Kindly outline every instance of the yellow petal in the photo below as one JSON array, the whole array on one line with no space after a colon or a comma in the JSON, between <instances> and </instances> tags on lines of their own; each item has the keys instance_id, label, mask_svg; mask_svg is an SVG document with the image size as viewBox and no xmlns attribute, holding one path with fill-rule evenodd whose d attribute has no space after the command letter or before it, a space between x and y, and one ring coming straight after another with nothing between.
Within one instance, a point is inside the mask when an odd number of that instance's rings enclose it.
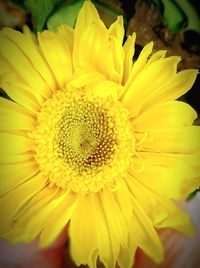
<instances>
[{"instance_id":1,"label":"yellow petal","mask_svg":"<svg viewBox=\"0 0 200 268\"><path fill-rule=\"evenodd\" d=\"M181 199L183 198L182 194L181 189L182 184L186 179L193 178L194 174L193 169L188 165L183 162L176 159L172 159L165 157L163 160L164 164L158 159L158 163L152 163L150 158L149 161L141 160L144 165L144 170L140 172L134 172L134 168L130 168L131 174L147 187L154 191L170 198ZM166 162L166 167L165 164L165 160Z\"/></svg>"},{"instance_id":2,"label":"yellow petal","mask_svg":"<svg viewBox=\"0 0 200 268\"><path fill-rule=\"evenodd\" d=\"M150 181L145 179L145 175L141 180L147 184L151 190L156 190L164 195L168 195L169 197L181 199L185 199L191 192L195 190L199 187L200 183L199 175L200 171L199 159L200 153L188 154L165 154L146 152L141 152L140 155L142 159L142 163L147 168L143 170L147 175L148 171L152 174ZM140 178L142 175L138 174ZM137 178L137 173L135 175ZM176 178L176 180L173 179Z\"/></svg>"},{"instance_id":3,"label":"yellow petal","mask_svg":"<svg viewBox=\"0 0 200 268\"><path fill-rule=\"evenodd\" d=\"M187 70L179 72L171 81L168 80L169 83L162 86L159 89L154 95L152 94L145 105L145 109L147 109L155 103L157 103L169 101L174 100L180 97L188 91L192 86L193 85L198 73L198 70L194 70L190 69L192 70Z\"/></svg>"},{"instance_id":4,"label":"yellow petal","mask_svg":"<svg viewBox=\"0 0 200 268\"><path fill-rule=\"evenodd\" d=\"M189 105L185 103L178 101L168 101L170 102L166 102L155 105L146 110L132 120L134 129L140 130L151 129L156 129L169 128L181 126L188 126L192 125L194 121L197 117L197 114L193 108Z\"/></svg>"},{"instance_id":5,"label":"yellow petal","mask_svg":"<svg viewBox=\"0 0 200 268\"><path fill-rule=\"evenodd\" d=\"M77 36L83 32L85 28L86 28L90 25L96 20L100 20L100 18L97 11L95 7L91 2L92 1L85 0L87 1L84 1L83 5L78 14L76 23L75 30Z\"/></svg>"},{"instance_id":6,"label":"yellow petal","mask_svg":"<svg viewBox=\"0 0 200 268\"><path fill-rule=\"evenodd\" d=\"M41 177L41 174L40 174L28 180L21 185L16 188L0 198L0 209L1 221L2 223L7 221L12 218L23 205L27 202L38 192L44 187L46 180Z\"/></svg>"},{"instance_id":7,"label":"yellow petal","mask_svg":"<svg viewBox=\"0 0 200 268\"><path fill-rule=\"evenodd\" d=\"M148 139L140 146L139 150L144 151L160 152L169 153L192 153L196 152L200 150L200 127L196 126L192 126L188 127L184 127L165 129L154 129L147 131L150 137L149 141ZM144 135L144 133L134 133L134 135L137 140L141 140Z\"/></svg>"},{"instance_id":8,"label":"yellow petal","mask_svg":"<svg viewBox=\"0 0 200 268\"><path fill-rule=\"evenodd\" d=\"M119 46L115 41L118 40L113 36L109 37L108 32L102 21L98 20L92 24L85 29L82 34L78 44L74 49L74 54L76 58L76 61L74 61L75 70L78 70L80 68L84 69L90 68L99 72L100 73L105 75L107 79L117 82L121 80L122 76L121 72L121 68L123 61L120 57L123 52L121 46L121 50Z\"/></svg>"},{"instance_id":9,"label":"yellow petal","mask_svg":"<svg viewBox=\"0 0 200 268\"><path fill-rule=\"evenodd\" d=\"M3 155L9 154L13 154L22 153L29 151L32 149L33 141L30 139L22 136L14 135L16 134L2 133L0 131L0 146L1 150L0 155L0 163L2 159L3 161ZM9 145L13 144L12 145L12 146Z\"/></svg>"},{"instance_id":10,"label":"yellow petal","mask_svg":"<svg viewBox=\"0 0 200 268\"><path fill-rule=\"evenodd\" d=\"M161 195L149 189L134 177L133 175L129 174L125 179L126 182L130 188L131 192L135 197L151 221L153 225L157 222L161 221L166 218L168 214L163 207L159 204L158 200L159 199L154 197L156 196L160 197L159 196ZM164 195L163 198L168 200Z\"/></svg>"},{"instance_id":11,"label":"yellow petal","mask_svg":"<svg viewBox=\"0 0 200 268\"><path fill-rule=\"evenodd\" d=\"M143 185L140 181L134 180L134 182L132 177L128 184L132 186L131 188L135 197L141 205L144 210L152 221L155 227L160 228L167 228L171 227L176 229L187 234L191 234L194 233L194 229L191 223L188 214L178 208L172 201L167 198L162 194L159 194L154 191L152 191L148 188Z\"/></svg>"},{"instance_id":12,"label":"yellow petal","mask_svg":"<svg viewBox=\"0 0 200 268\"><path fill-rule=\"evenodd\" d=\"M21 33L10 28L4 28L1 33L4 36L9 40L13 42L18 47L25 57L27 57L30 63L30 64L36 72L38 72L45 81L50 89L54 92L56 85L55 80L48 66L43 58L37 45L29 38L25 35ZM14 62L15 58L13 58Z\"/></svg>"},{"instance_id":13,"label":"yellow petal","mask_svg":"<svg viewBox=\"0 0 200 268\"><path fill-rule=\"evenodd\" d=\"M190 216L179 209L175 205L165 202L165 205L162 206L165 207L166 210L168 210L169 216L165 219L162 221L156 223L155 226L157 228L164 228L169 227L177 230L188 235L192 235L191 236L195 235L195 229L191 221ZM168 204L168 208L167 206Z\"/></svg>"},{"instance_id":14,"label":"yellow petal","mask_svg":"<svg viewBox=\"0 0 200 268\"><path fill-rule=\"evenodd\" d=\"M153 63L147 68L140 72L136 78L132 82L131 77L125 86L125 94L121 102L128 108L131 115L133 116L137 115L144 105L149 99L152 95L156 94L160 94L160 88L163 87L171 81L172 81L176 74L177 63L180 61L180 57L171 57L167 58L163 58Z\"/></svg>"},{"instance_id":15,"label":"yellow petal","mask_svg":"<svg viewBox=\"0 0 200 268\"><path fill-rule=\"evenodd\" d=\"M130 92L130 88L132 88L132 84L133 82L143 69L145 66L147 62L148 58L152 52L153 46L153 42L151 42L146 45L145 45L140 54L138 58L134 63L132 67L131 71L124 89L124 92L122 92L121 99L123 99L125 95L125 103L126 101L127 95L130 95L129 90Z\"/></svg>"},{"instance_id":16,"label":"yellow petal","mask_svg":"<svg viewBox=\"0 0 200 268\"><path fill-rule=\"evenodd\" d=\"M35 120L32 114L25 109L13 102L6 99L0 97L0 130L5 130L3 131L10 130L20 130L18 129L25 130L29 130L33 129L35 122Z\"/></svg>"},{"instance_id":17,"label":"yellow petal","mask_svg":"<svg viewBox=\"0 0 200 268\"><path fill-rule=\"evenodd\" d=\"M68 45L71 53L71 55L73 51L74 39L74 28L70 27L71 26L64 24L66 25L60 25L58 28L59 37L60 35L64 40L65 38L65 42L67 40Z\"/></svg>"},{"instance_id":18,"label":"yellow petal","mask_svg":"<svg viewBox=\"0 0 200 268\"><path fill-rule=\"evenodd\" d=\"M38 99L39 103L43 103L43 98L46 98L50 96L51 92L49 88L38 72L30 63L30 62L26 56L23 52L17 45L18 44L14 43L8 39L1 33L0 36L0 57L2 57L3 56L14 69L17 76L20 78L16 80L16 82L23 81L27 86L27 83L30 87L30 93ZM3 70L4 66L2 66Z\"/></svg>"},{"instance_id":19,"label":"yellow petal","mask_svg":"<svg viewBox=\"0 0 200 268\"><path fill-rule=\"evenodd\" d=\"M84 88L85 90L85 94L89 97L91 96L105 98L103 97L113 96L116 100L118 97L119 93L121 89L121 86L113 82L108 80L101 74L92 70L88 69L89 70L82 70L75 72L67 86L69 88Z\"/></svg>"},{"instance_id":20,"label":"yellow petal","mask_svg":"<svg viewBox=\"0 0 200 268\"><path fill-rule=\"evenodd\" d=\"M25 36L31 40L31 42L34 42L35 44L39 43L37 41L36 34L30 30L30 29L27 25L23 25L22 28L23 33Z\"/></svg>"},{"instance_id":21,"label":"yellow petal","mask_svg":"<svg viewBox=\"0 0 200 268\"><path fill-rule=\"evenodd\" d=\"M121 43L121 46L124 38L124 31L123 20L123 16L118 16L117 20L113 23L111 25L108 31L109 35L110 35L114 36L118 41L120 45Z\"/></svg>"},{"instance_id":22,"label":"yellow petal","mask_svg":"<svg viewBox=\"0 0 200 268\"><path fill-rule=\"evenodd\" d=\"M96 212L95 217L96 221L96 225L98 240L99 257L101 261L105 266L105 267L109 267L113 268L115 267L119 252L119 243L117 242L115 237L112 231L112 227L111 229L109 223L105 217L103 205L99 197L100 196L95 196L95 202Z\"/></svg>"},{"instance_id":23,"label":"yellow petal","mask_svg":"<svg viewBox=\"0 0 200 268\"><path fill-rule=\"evenodd\" d=\"M99 18L98 14L94 6L89 2L85 1L81 10L78 16L77 21L75 28L74 42L73 57L73 61L75 69L82 68L86 68L90 67L105 75L109 79L121 84L123 72L123 65L124 53L122 47L123 26L123 22L121 17L107 30L104 24Z\"/></svg>"},{"instance_id":24,"label":"yellow petal","mask_svg":"<svg viewBox=\"0 0 200 268\"><path fill-rule=\"evenodd\" d=\"M134 242L143 250L144 250L146 254L153 258L155 262L160 263L163 259L164 258L163 249L161 242L156 232L153 227L152 223L139 203L136 199L136 198L132 196L133 208L134 206L133 213L133 217L129 227L130 233L131 236ZM130 188L134 187L131 182L126 179Z\"/></svg>"},{"instance_id":25,"label":"yellow petal","mask_svg":"<svg viewBox=\"0 0 200 268\"><path fill-rule=\"evenodd\" d=\"M153 46L153 42L151 42L146 45L145 45L140 54L138 58L133 65L133 68L132 68L128 83L130 83L130 81L133 81L142 70L144 67L146 63L148 58L152 52Z\"/></svg>"},{"instance_id":26,"label":"yellow petal","mask_svg":"<svg viewBox=\"0 0 200 268\"><path fill-rule=\"evenodd\" d=\"M52 200L45 206L43 207L35 213L26 226L25 231L26 234L27 232L27 241L31 241L33 239L45 228L47 220L49 219L54 211L59 208L59 206L66 197L68 194L67 190L66 192L63 193L63 192L57 196Z\"/></svg>"},{"instance_id":27,"label":"yellow petal","mask_svg":"<svg viewBox=\"0 0 200 268\"><path fill-rule=\"evenodd\" d=\"M51 32L46 30L41 33L38 33L38 40L43 54L51 69L52 73L52 75L56 77L55 78L60 88L66 87L65 86L65 85L72 73L72 53L70 45L73 40L68 40L73 37L69 31L68 27L62 26L63 27L59 27L57 32Z\"/></svg>"},{"instance_id":28,"label":"yellow petal","mask_svg":"<svg viewBox=\"0 0 200 268\"><path fill-rule=\"evenodd\" d=\"M0 175L0 195L2 195L18 186L19 185L37 174L39 171L37 164L32 160L26 160L25 162L17 163L12 163L4 164L0 166L1 170Z\"/></svg>"},{"instance_id":29,"label":"yellow petal","mask_svg":"<svg viewBox=\"0 0 200 268\"><path fill-rule=\"evenodd\" d=\"M130 268L134 267L134 258L137 248L137 244L136 246L133 242L133 239L129 239L130 241L127 248L125 248L121 247L119 256L118 261L118 265L119 263L120 267L126 268Z\"/></svg>"},{"instance_id":30,"label":"yellow petal","mask_svg":"<svg viewBox=\"0 0 200 268\"><path fill-rule=\"evenodd\" d=\"M149 58L149 59L146 65L145 66L146 69L149 65L162 58L164 58L167 52L167 50L160 50L156 52Z\"/></svg>"},{"instance_id":31,"label":"yellow petal","mask_svg":"<svg viewBox=\"0 0 200 268\"><path fill-rule=\"evenodd\" d=\"M32 95L31 91L33 91L33 89L29 86L23 83L21 83L16 75L12 73L7 73L9 74L3 74L0 78L0 85L9 97L22 106L33 113L35 113L40 110L40 106L38 100ZM39 100L43 102L43 98L42 100L40 96L38 96Z\"/></svg>"},{"instance_id":32,"label":"yellow petal","mask_svg":"<svg viewBox=\"0 0 200 268\"><path fill-rule=\"evenodd\" d=\"M130 194L124 181L125 180L119 180L118 182L118 186L119 186L115 194L116 194L119 206L122 213L125 219L126 223L128 223L132 222L133 213L133 209L134 209ZM118 264L122 267L126 268L130 268L134 266L134 257L136 250L138 246L133 239L130 238L130 235L128 235L128 243L127 247L123 247L123 246L120 247L120 251L118 259Z\"/></svg>"},{"instance_id":33,"label":"yellow petal","mask_svg":"<svg viewBox=\"0 0 200 268\"><path fill-rule=\"evenodd\" d=\"M89 1L84 1L82 8L81 8L77 17L74 34L74 40L73 57L73 61L75 68L79 66L79 61L78 57L80 40L86 28L91 25L94 21L99 20L100 20L98 13L96 9L93 4Z\"/></svg>"},{"instance_id":34,"label":"yellow petal","mask_svg":"<svg viewBox=\"0 0 200 268\"><path fill-rule=\"evenodd\" d=\"M26 234L25 235L25 230L28 223L32 220L33 216L37 214L39 211L45 207L47 207L50 202L57 196L58 192L59 191L52 188L50 188L47 186L44 188L39 192L24 206L17 212L14 218L16 222L13 227L12 230L9 235L12 241L15 242L22 242L22 241L26 242L30 242L30 237L29 239L28 230Z\"/></svg>"},{"instance_id":35,"label":"yellow petal","mask_svg":"<svg viewBox=\"0 0 200 268\"><path fill-rule=\"evenodd\" d=\"M132 216L132 210L134 209L133 206L131 198L127 193L128 193L128 190L126 185L123 179L119 180L118 181L118 188L116 192L117 199L122 212L124 217L126 218L126 221L130 221L130 220Z\"/></svg>"},{"instance_id":36,"label":"yellow petal","mask_svg":"<svg viewBox=\"0 0 200 268\"><path fill-rule=\"evenodd\" d=\"M72 217L70 224L71 251L75 262L78 265L86 263L90 263L92 265L89 267L96 267L96 258L98 254L101 261L104 263L105 267L109 267L114 268L119 254L119 243L116 238L116 234L114 232L113 225L108 221L108 217L104 215L104 209L102 208L103 202L99 199L97 194L91 194L80 199L78 206L75 212ZM85 248L84 253L81 249L80 244L84 244ZM88 218L85 218L84 211L87 211ZM90 236L88 237L88 232L90 232ZM81 216L83 218L81 221Z\"/></svg>"},{"instance_id":37,"label":"yellow petal","mask_svg":"<svg viewBox=\"0 0 200 268\"><path fill-rule=\"evenodd\" d=\"M49 218L46 222L43 231L41 232L40 241L40 246L43 248L48 246L53 243L56 238L57 238L59 234L69 221L76 207L78 199L77 194L71 193L69 193L65 198L59 205L55 211L53 211ZM78 235L78 230L80 229L76 229L76 235ZM83 245L85 245L84 249L84 253L86 248L86 244Z\"/></svg>"},{"instance_id":38,"label":"yellow petal","mask_svg":"<svg viewBox=\"0 0 200 268\"><path fill-rule=\"evenodd\" d=\"M105 216L106 217L110 227L113 231L114 237L115 235L117 240L123 247L127 247L128 231L128 230L125 223L125 219L121 212L117 203L114 198L114 194L108 190L106 189L104 189L100 194L102 202L103 208L104 208ZM112 212L112 213L109 212L113 211Z\"/></svg>"},{"instance_id":39,"label":"yellow petal","mask_svg":"<svg viewBox=\"0 0 200 268\"><path fill-rule=\"evenodd\" d=\"M116 71L118 75L118 79L114 82L118 82L116 83L121 84L123 79L124 67L124 59L125 55L122 47L118 40L113 36L110 36L109 40L110 44L110 51L112 51L112 55L115 71Z\"/></svg>"},{"instance_id":40,"label":"yellow petal","mask_svg":"<svg viewBox=\"0 0 200 268\"><path fill-rule=\"evenodd\" d=\"M98 237L97 233L98 233L95 216L98 212L96 210L94 199L94 194L90 194L80 198L74 213L71 218L70 225L69 233L71 242L70 247L71 254L77 266L84 264L88 264L91 260L95 251L97 250L98 246ZM84 250L79 246L84 244Z\"/></svg>"},{"instance_id":41,"label":"yellow petal","mask_svg":"<svg viewBox=\"0 0 200 268\"><path fill-rule=\"evenodd\" d=\"M124 73L123 80L122 84L124 85L127 81L129 77L132 68L133 62L133 58L135 51L135 47L136 33L133 33L132 36L128 36L128 37L123 47L125 53L124 66Z\"/></svg>"},{"instance_id":42,"label":"yellow petal","mask_svg":"<svg viewBox=\"0 0 200 268\"><path fill-rule=\"evenodd\" d=\"M34 158L35 154L34 152L28 151L30 152L20 153L13 153L13 154L11 153L5 154L2 156L0 152L0 166L2 166L8 164L8 165L13 164L19 164L24 162L24 163L29 161L33 161L35 162ZM15 134L14 132L13 134Z\"/></svg>"},{"instance_id":43,"label":"yellow petal","mask_svg":"<svg viewBox=\"0 0 200 268\"><path fill-rule=\"evenodd\" d=\"M124 71L124 61L125 55L122 45L124 37L124 33L123 18L122 16L119 16L117 20L111 25L108 31L110 44L110 48L112 52L113 56L114 64L116 70L119 75L119 80L117 81L120 85L122 83Z\"/></svg>"}]
</instances>

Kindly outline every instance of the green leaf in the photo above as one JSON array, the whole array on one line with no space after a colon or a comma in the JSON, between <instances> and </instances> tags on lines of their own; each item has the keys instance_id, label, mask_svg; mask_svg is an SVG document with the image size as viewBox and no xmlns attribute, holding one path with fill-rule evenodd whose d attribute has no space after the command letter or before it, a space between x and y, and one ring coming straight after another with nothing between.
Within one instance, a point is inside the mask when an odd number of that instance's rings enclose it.
<instances>
[{"instance_id":1,"label":"green leaf","mask_svg":"<svg viewBox=\"0 0 200 268\"><path fill-rule=\"evenodd\" d=\"M185 16L182 10L175 2L167 0L161 0L163 4L164 8L164 18L166 22L167 26L167 27L172 33L176 33L180 31L183 27L184 22L185 20Z\"/></svg>"},{"instance_id":2,"label":"green leaf","mask_svg":"<svg viewBox=\"0 0 200 268\"><path fill-rule=\"evenodd\" d=\"M187 26L184 30L192 30L197 32L200 33L200 19L198 14L193 5L187 0L175 0L175 1L181 8L184 12L186 16L188 21Z\"/></svg>"},{"instance_id":3,"label":"green leaf","mask_svg":"<svg viewBox=\"0 0 200 268\"><path fill-rule=\"evenodd\" d=\"M77 16L80 9L83 4L84 0L79 0L71 3L67 3L67 2L62 4L53 15L51 15L47 22L47 28L52 31L56 31L57 27L62 24L66 24L72 27L74 27L76 19Z\"/></svg>"},{"instance_id":4,"label":"green leaf","mask_svg":"<svg viewBox=\"0 0 200 268\"><path fill-rule=\"evenodd\" d=\"M28 0L25 2L28 9L29 8L31 10L33 23L34 29L36 31L41 31L44 29L46 22L48 18L52 13L63 1L64 0Z\"/></svg>"}]
</instances>

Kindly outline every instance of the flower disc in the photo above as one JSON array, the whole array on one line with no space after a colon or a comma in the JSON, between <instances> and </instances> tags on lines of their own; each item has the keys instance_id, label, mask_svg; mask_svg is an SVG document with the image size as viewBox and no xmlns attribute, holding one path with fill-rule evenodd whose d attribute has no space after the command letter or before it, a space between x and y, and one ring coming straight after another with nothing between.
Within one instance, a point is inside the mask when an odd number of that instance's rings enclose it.
<instances>
[{"instance_id":1,"label":"flower disc","mask_svg":"<svg viewBox=\"0 0 200 268\"><path fill-rule=\"evenodd\" d=\"M44 175L48 177L51 184L55 184L62 188L69 188L75 192L96 192L103 188L105 184L110 183L115 187L117 177L129 167L134 153L134 139L128 117L128 112L118 101L110 97L104 99L84 96L84 93L79 90L67 91L61 91L57 92L54 97L46 102L38 115L38 125L34 134L33 134L36 146L36 159L39 164Z\"/></svg>"}]
</instances>

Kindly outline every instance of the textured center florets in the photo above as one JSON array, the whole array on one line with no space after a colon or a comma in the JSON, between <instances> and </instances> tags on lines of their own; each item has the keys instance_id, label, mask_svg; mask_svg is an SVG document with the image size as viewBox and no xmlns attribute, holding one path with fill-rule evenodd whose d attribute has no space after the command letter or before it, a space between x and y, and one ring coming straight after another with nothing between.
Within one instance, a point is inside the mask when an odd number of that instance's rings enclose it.
<instances>
[{"instance_id":1,"label":"textured center florets","mask_svg":"<svg viewBox=\"0 0 200 268\"><path fill-rule=\"evenodd\" d=\"M31 134L35 140L36 159L43 175L48 177L50 185L55 185L61 188L70 189L75 192L89 193L98 191L108 184L112 187L116 187L117 178L121 176L131 163L135 148L135 142L132 133L127 110L115 99L111 97L103 98L86 97L83 90L74 89L73 91L58 91L52 98L45 102L38 116L38 124L36 130Z\"/></svg>"},{"instance_id":2,"label":"textured center florets","mask_svg":"<svg viewBox=\"0 0 200 268\"><path fill-rule=\"evenodd\" d=\"M106 111L102 111L101 107L96 105L91 102L80 101L72 104L71 106L67 107L63 115L59 121L58 124L59 131L55 138L55 143L59 144L57 151L59 157L63 159L71 168L80 172L99 167L108 163L114 151L114 145L116 144L117 140L114 130L111 126L113 124L111 118L107 117Z\"/></svg>"}]
</instances>

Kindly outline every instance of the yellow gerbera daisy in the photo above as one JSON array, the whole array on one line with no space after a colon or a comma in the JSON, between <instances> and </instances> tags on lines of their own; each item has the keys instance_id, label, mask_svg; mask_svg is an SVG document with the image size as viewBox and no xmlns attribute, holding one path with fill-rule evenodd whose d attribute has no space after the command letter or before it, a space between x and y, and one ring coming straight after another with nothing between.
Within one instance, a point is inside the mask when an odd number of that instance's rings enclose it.
<instances>
[{"instance_id":1,"label":"yellow gerbera daisy","mask_svg":"<svg viewBox=\"0 0 200 268\"><path fill-rule=\"evenodd\" d=\"M77 19L75 29L65 26L60 26L57 32L44 31L35 37L26 27L23 34L9 28L4 28L0 34L0 85L12 100L0 98L0 163L1 167L0 180L0 235L13 242L23 241L28 242L39 236L40 247L45 247L54 241L68 223L71 255L76 265L87 264L91 267L96 267L97 259L109 268L115 267L116 263L122 268L131 267L138 246L157 262L163 260L163 250L155 228L172 227L190 234L193 230L188 216L176 207L173 201L183 199L200 184L199 174L200 168L198 160L200 149L200 128L192 125L196 115L195 111L187 104L176 100L192 86L197 74L197 70L188 70L177 73L178 57L165 57L166 51L159 51L151 55L153 47L152 43L147 44L141 52L137 60L133 63L135 35L130 36L122 46L124 36L123 21L121 16L108 30L101 21L95 8L89 1L85 1Z\"/></svg>"}]
</instances>

